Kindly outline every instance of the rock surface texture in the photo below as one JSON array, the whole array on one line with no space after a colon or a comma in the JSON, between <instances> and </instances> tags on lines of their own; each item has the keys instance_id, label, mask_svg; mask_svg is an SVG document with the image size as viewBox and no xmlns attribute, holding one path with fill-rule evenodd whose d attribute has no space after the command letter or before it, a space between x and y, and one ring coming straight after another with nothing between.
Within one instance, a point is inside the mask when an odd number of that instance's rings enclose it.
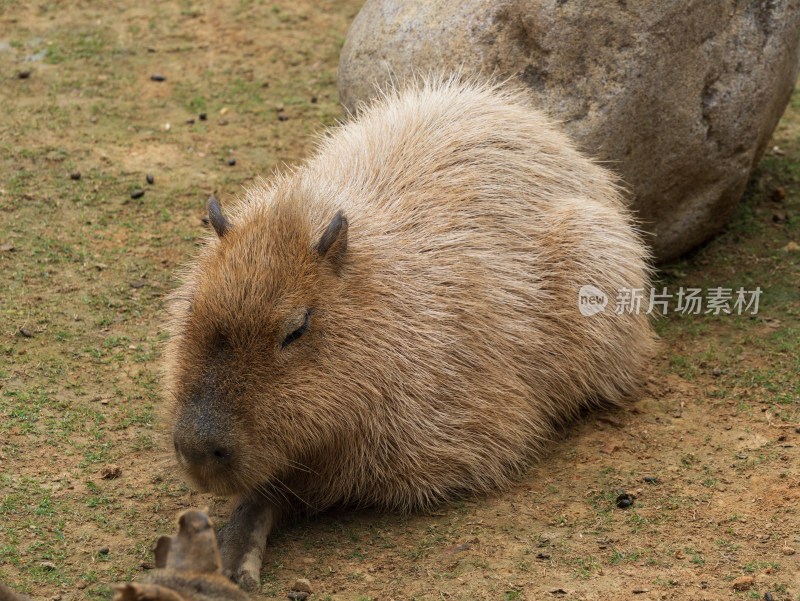
<instances>
[{"instance_id":1,"label":"rock surface texture","mask_svg":"<svg viewBox=\"0 0 800 601\"><path fill-rule=\"evenodd\" d=\"M344 107L351 111L375 95L375 88L417 73L461 71L501 79L512 77L528 89L533 103L562 123L583 150L605 163L621 176L658 260L671 260L701 243L723 227L740 199L749 175L763 153L794 88L800 65L800 0L668 0L638 3L621 0L463 0L368 0L352 25L342 52L339 70L339 94Z\"/></svg>"}]
</instances>

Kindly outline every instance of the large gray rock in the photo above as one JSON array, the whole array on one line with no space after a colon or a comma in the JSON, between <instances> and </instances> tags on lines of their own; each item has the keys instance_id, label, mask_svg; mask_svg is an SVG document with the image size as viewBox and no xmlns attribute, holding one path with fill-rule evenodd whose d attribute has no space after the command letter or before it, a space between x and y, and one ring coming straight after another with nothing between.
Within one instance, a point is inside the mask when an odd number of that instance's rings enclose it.
<instances>
[{"instance_id":1,"label":"large gray rock","mask_svg":"<svg viewBox=\"0 0 800 601\"><path fill-rule=\"evenodd\" d=\"M616 170L632 192L632 203L648 233L657 258L662 261L678 256L716 233L730 216L789 99L800 67L800 0L664 0L645 2L624 0L368 0L352 25L342 52L339 69L339 95L345 107L352 111L375 94L375 84L384 85L393 77L397 82L413 73L462 71L501 78L514 77L527 87L534 104L562 122L581 148Z\"/></svg>"}]
</instances>

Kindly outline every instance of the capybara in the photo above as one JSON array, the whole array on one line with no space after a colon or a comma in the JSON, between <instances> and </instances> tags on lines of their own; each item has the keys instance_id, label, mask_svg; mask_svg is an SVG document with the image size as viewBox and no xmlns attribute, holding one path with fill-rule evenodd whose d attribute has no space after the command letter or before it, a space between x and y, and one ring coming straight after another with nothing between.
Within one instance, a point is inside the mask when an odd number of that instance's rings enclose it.
<instances>
[{"instance_id":1,"label":"capybara","mask_svg":"<svg viewBox=\"0 0 800 601\"><path fill-rule=\"evenodd\" d=\"M254 577L253 554L231 547L243 535L262 550L274 517L284 509L322 510L335 505L373 505L402 510L428 507L455 493L481 492L505 485L551 437L555 427L596 403L618 403L635 395L653 342L647 315L613 303L619 291L648 287L648 256L610 173L580 154L549 120L502 86L454 80L427 79L387 93L321 141L314 157L288 173L253 188L224 215L215 198L209 200L209 217L215 231L183 274L183 284L172 294L165 378L178 462L199 489L243 497L221 542L224 564L240 582ZM606 310L585 317L579 309L579 290L588 284L610 297Z\"/></svg>"}]
</instances>

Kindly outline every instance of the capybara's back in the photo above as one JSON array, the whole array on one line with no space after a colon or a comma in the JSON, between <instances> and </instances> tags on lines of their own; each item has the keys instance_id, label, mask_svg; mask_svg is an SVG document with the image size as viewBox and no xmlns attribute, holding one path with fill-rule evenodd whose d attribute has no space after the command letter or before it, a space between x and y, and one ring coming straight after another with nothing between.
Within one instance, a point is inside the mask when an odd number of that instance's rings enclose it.
<instances>
[{"instance_id":1,"label":"capybara's back","mask_svg":"<svg viewBox=\"0 0 800 601\"><path fill-rule=\"evenodd\" d=\"M647 254L608 172L581 155L547 119L501 87L436 80L389 93L322 141L315 157L273 183L254 188L225 217L213 202L210 218L217 232L185 273L184 284L174 293L166 368L178 459L196 485L222 494L258 490L277 501L317 509L350 502L406 509L426 506L456 492L481 491L500 486L551 438L555 424L573 417L583 408L601 402L619 403L635 395L651 348L651 331L645 311L613 310L618 291L648 287ZM605 311L582 315L578 290L590 285L609 296Z\"/></svg>"}]
</instances>

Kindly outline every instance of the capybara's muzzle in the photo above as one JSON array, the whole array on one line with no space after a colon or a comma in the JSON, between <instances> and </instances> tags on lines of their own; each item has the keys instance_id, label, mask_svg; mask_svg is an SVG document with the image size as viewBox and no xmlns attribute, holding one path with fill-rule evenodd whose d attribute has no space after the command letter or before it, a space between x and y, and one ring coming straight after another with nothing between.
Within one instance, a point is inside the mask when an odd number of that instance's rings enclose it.
<instances>
[{"instance_id":1,"label":"capybara's muzzle","mask_svg":"<svg viewBox=\"0 0 800 601\"><path fill-rule=\"evenodd\" d=\"M213 474L217 470L229 470L237 459L237 445L235 441L235 431L231 418L219 412L209 411L207 407L188 406L182 410L175 425L173 435L175 450L181 465L193 473Z\"/></svg>"}]
</instances>

